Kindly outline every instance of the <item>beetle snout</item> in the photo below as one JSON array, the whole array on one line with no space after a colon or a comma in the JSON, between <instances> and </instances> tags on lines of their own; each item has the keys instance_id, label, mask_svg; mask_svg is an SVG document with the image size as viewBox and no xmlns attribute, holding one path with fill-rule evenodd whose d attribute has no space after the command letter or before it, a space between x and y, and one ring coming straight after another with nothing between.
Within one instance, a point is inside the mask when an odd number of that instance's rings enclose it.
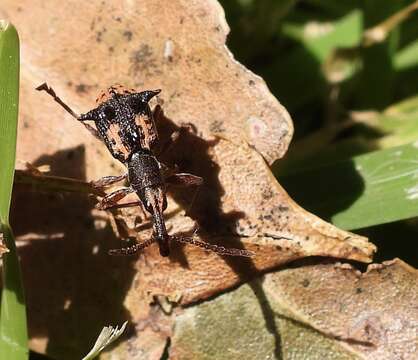
<instances>
[{"instance_id":1,"label":"beetle snout","mask_svg":"<svg viewBox=\"0 0 418 360\"><path fill-rule=\"evenodd\" d=\"M161 91L161 89L158 89L154 90L149 90L141 92L140 94L143 101L148 102L155 96L159 94Z\"/></svg>"}]
</instances>

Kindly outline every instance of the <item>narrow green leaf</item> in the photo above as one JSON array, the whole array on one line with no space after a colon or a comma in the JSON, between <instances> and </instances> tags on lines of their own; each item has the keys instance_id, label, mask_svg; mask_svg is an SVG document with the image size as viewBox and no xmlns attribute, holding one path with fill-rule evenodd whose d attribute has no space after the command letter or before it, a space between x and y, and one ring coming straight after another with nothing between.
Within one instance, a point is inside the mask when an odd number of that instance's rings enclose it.
<instances>
[{"instance_id":1,"label":"narrow green leaf","mask_svg":"<svg viewBox=\"0 0 418 360\"><path fill-rule=\"evenodd\" d=\"M418 142L410 144L373 152L331 165L309 170L291 175L280 177L279 180L291 197L306 209L331 222L340 228L353 230L370 226L387 223L418 216Z\"/></svg>"},{"instance_id":2,"label":"narrow green leaf","mask_svg":"<svg viewBox=\"0 0 418 360\"><path fill-rule=\"evenodd\" d=\"M4 236L5 243L10 251L2 257L3 265L2 278L3 286L1 302L0 325L0 359L15 360L28 359L26 315L24 297L19 264L13 234L9 225L9 211L14 174L18 110L19 84L19 39L15 28L6 21L0 20L0 156L0 214L1 230Z\"/></svg>"},{"instance_id":3,"label":"narrow green leaf","mask_svg":"<svg viewBox=\"0 0 418 360\"><path fill-rule=\"evenodd\" d=\"M418 62L418 41L414 41L406 46L397 53L394 59L394 66L396 70L402 70L416 66L417 66Z\"/></svg>"}]
</instances>

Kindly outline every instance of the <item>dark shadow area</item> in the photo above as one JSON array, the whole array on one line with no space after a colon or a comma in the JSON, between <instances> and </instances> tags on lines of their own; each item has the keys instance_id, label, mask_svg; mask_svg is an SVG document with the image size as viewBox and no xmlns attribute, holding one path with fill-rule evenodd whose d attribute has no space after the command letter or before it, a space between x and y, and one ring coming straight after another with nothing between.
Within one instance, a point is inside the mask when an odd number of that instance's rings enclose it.
<instances>
[{"instance_id":1,"label":"dark shadow area","mask_svg":"<svg viewBox=\"0 0 418 360\"><path fill-rule=\"evenodd\" d=\"M17 184L14 189L11 216L11 222L20 244L19 253L21 258L28 308L28 319L32 338L48 337L47 353L53 357L65 360L79 358L90 350L103 326L120 324L131 318L122 304L135 274L134 264L137 257L121 261L120 257L110 257L107 253L108 249L121 247L119 242L103 218L91 216L91 212L96 202L95 198L84 194L43 192L30 186ZM181 130L182 134L161 159L164 163L183 172L189 172L202 177L204 181L197 194L194 188L175 188L169 189L175 200L180 203L199 227L199 234L205 242L214 243L219 236L219 246L242 248L238 237L231 234L236 220L244 216L243 212L233 211L226 214L222 212L220 200L224 192L218 178L219 166L210 157L210 148L217 142L209 143L201 138L193 131L183 130L166 117L158 122L162 147L174 130ZM34 166L50 165L51 170L48 175L67 177L82 180L86 179L84 146L42 156L33 162ZM251 260L238 258L228 260L234 270L251 278L256 275ZM178 261L184 268L188 266L181 244L173 243L171 248L180 247L173 251L172 261ZM175 215L167 213L166 218Z\"/></svg>"},{"instance_id":2,"label":"dark shadow area","mask_svg":"<svg viewBox=\"0 0 418 360\"><path fill-rule=\"evenodd\" d=\"M218 179L219 167L210 157L210 147L216 144L205 141L192 131L183 131L178 140L160 160L170 167L177 166L180 172L188 172L200 176L204 179L204 184L200 188L196 197L193 189L187 188L181 189L177 188L170 192L174 199L181 204L185 209L189 209L188 214L196 222L200 229L199 234L202 240L213 244L217 237L222 242L218 244L227 247L243 248L239 241L239 237L234 235L235 222L246 214L236 211L224 214L221 210L221 198L225 193ZM250 285L260 304L266 323L266 327L275 339L275 355L277 359L282 359L280 334L274 321L274 314L260 284L253 281ZM224 256L222 258L240 278L240 283L252 279L261 274L250 258ZM172 121L164 117L158 124L161 143L164 144L169 136L173 131L180 130ZM180 251L174 251L173 261L178 261L182 266L187 266L187 261ZM171 244L175 247L184 246L179 244ZM194 197L192 208L189 207Z\"/></svg>"},{"instance_id":3,"label":"dark shadow area","mask_svg":"<svg viewBox=\"0 0 418 360\"><path fill-rule=\"evenodd\" d=\"M13 191L11 222L17 238L27 302L27 312L31 338L49 337L46 352L56 359L79 359L90 350L102 328L109 325L120 325L126 320L130 320L130 316L123 304L126 293L130 287L135 272L132 260L121 261L111 257L107 254L108 249L121 245L104 219L92 217L91 211L96 201L84 194L70 193L48 193L22 185L15 184ZM40 157L34 162L34 166L51 165L51 175L62 176L85 180L85 158L83 146Z\"/></svg>"},{"instance_id":4,"label":"dark shadow area","mask_svg":"<svg viewBox=\"0 0 418 360\"><path fill-rule=\"evenodd\" d=\"M249 284L257 299L260 305L265 321L267 331L273 336L274 340L275 349L274 350L275 360L283 360L282 347L282 341L280 333L276 325L275 318L275 313L271 307L262 287L261 283L254 281L249 283Z\"/></svg>"},{"instance_id":5,"label":"dark shadow area","mask_svg":"<svg viewBox=\"0 0 418 360\"><path fill-rule=\"evenodd\" d=\"M378 247L378 251L374 257L374 262L380 263L398 257L413 267L418 268L418 253L416 239L418 239L418 218L412 218L414 219L405 220L356 230L356 233L370 238L373 243Z\"/></svg>"},{"instance_id":6,"label":"dark shadow area","mask_svg":"<svg viewBox=\"0 0 418 360\"><path fill-rule=\"evenodd\" d=\"M30 351L29 356L29 360L54 360L54 359L45 355L32 351Z\"/></svg>"},{"instance_id":7,"label":"dark shadow area","mask_svg":"<svg viewBox=\"0 0 418 360\"><path fill-rule=\"evenodd\" d=\"M168 187L169 194L185 209L187 213L196 223L199 229L199 234L209 242L213 242L213 238L227 234L233 236L232 230L235 228L235 223L238 219L243 218L245 214L239 211L232 211L227 213L223 213L221 207L221 198L225 193L223 188L218 179L219 173L219 165L213 161L210 155L210 148L216 144L217 140L209 142L198 136L195 129L191 126L184 128L179 127L171 120L161 114L157 124L160 140L162 146L168 142L171 134L176 131L180 131L180 135L176 141L158 159L170 168L179 170L177 172L185 172L202 177L204 183L199 187ZM232 246L241 248L238 240ZM173 244L173 246L178 246L178 244Z\"/></svg>"},{"instance_id":8,"label":"dark shadow area","mask_svg":"<svg viewBox=\"0 0 418 360\"><path fill-rule=\"evenodd\" d=\"M316 215L329 222L333 215L337 214L346 209L364 192L364 181L355 168L355 164L350 160L348 160L331 165L304 171L287 176L279 177L278 180L288 193L290 197L306 210Z\"/></svg>"},{"instance_id":9,"label":"dark shadow area","mask_svg":"<svg viewBox=\"0 0 418 360\"><path fill-rule=\"evenodd\" d=\"M294 138L298 139L322 126L327 110L324 106L327 98L329 89L323 74L320 59L302 42L282 29L285 22L300 26L310 19L315 19L319 21L335 21L354 9L354 5L348 6L335 6L335 11L325 12L321 7L306 3L300 3L265 1L245 3L237 0L221 0L231 31L227 38L227 44L236 59L265 80L271 92L275 95L291 114L296 126Z\"/></svg>"}]
</instances>

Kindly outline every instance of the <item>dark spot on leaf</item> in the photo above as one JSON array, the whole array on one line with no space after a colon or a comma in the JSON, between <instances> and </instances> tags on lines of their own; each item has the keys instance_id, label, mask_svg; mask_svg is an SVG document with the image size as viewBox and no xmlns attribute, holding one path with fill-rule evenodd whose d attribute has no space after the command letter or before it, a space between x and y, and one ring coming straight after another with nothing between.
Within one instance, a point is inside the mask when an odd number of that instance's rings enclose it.
<instances>
[{"instance_id":1,"label":"dark spot on leaf","mask_svg":"<svg viewBox=\"0 0 418 360\"><path fill-rule=\"evenodd\" d=\"M217 133L224 132L225 130L223 126L223 122L219 120L215 120L212 122L211 123L209 128L211 132Z\"/></svg>"},{"instance_id":2,"label":"dark spot on leaf","mask_svg":"<svg viewBox=\"0 0 418 360\"><path fill-rule=\"evenodd\" d=\"M272 198L274 195L273 190L272 192L271 188L265 188L264 190L263 188L262 196L264 200L268 200Z\"/></svg>"},{"instance_id":3,"label":"dark spot on leaf","mask_svg":"<svg viewBox=\"0 0 418 360\"><path fill-rule=\"evenodd\" d=\"M256 83L252 80L249 80L249 82L248 82L250 86L256 85L254 84Z\"/></svg>"},{"instance_id":4,"label":"dark spot on leaf","mask_svg":"<svg viewBox=\"0 0 418 360\"><path fill-rule=\"evenodd\" d=\"M307 287L310 285L310 281L308 279L304 279L302 282L302 286L306 288Z\"/></svg>"},{"instance_id":5,"label":"dark spot on leaf","mask_svg":"<svg viewBox=\"0 0 418 360\"><path fill-rule=\"evenodd\" d=\"M363 292L363 289L359 287L357 288L356 289L356 294L359 294Z\"/></svg>"},{"instance_id":6,"label":"dark spot on leaf","mask_svg":"<svg viewBox=\"0 0 418 360\"><path fill-rule=\"evenodd\" d=\"M161 73L157 68L156 60L153 56L152 50L150 46L144 43L140 48L132 53L130 59L131 66L129 72L132 76L139 73L143 75L151 75L154 73Z\"/></svg>"},{"instance_id":7,"label":"dark spot on leaf","mask_svg":"<svg viewBox=\"0 0 418 360\"><path fill-rule=\"evenodd\" d=\"M88 89L87 90L88 86L85 84L81 83L75 86L77 87L75 89L77 93L86 93Z\"/></svg>"},{"instance_id":8,"label":"dark spot on leaf","mask_svg":"<svg viewBox=\"0 0 418 360\"><path fill-rule=\"evenodd\" d=\"M133 36L133 35L132 31L128 30L125 30L123 33L123 35L126 39L127 41L131 41Z\"/></svg>"}]
</instances>

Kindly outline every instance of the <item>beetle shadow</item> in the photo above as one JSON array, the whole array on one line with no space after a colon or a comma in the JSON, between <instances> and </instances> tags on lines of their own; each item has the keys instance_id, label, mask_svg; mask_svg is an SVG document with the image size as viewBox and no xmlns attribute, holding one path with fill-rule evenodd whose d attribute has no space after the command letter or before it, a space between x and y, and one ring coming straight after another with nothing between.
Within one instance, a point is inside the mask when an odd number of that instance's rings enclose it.
<instances>
[{"instance_id":1,"label":"beetle shadow","mask_svg":"<svg viewBox=\"0 0 418 360\"><path fill-rule=\"evenodd\" d=\"M199 232L199 236L205 241L211 243L218 235L224 240L221 245L243 249L238 234L234 242L234 231L236 221L245 216L244 212L236 211L224 214L221 209L221 199L225 192L219 181L219 165L212 160L209 154L210 147L216 145L217 141L209 142L200 138L195 132L188 131L184 133L168 155L163 156L161 160L168 165L177 165L180 171L188 172L200 176L204 179L204 183L188 214L198 225L203 231ZM283 358L280 332L276 325L274 312L265 294L260 282L256 281L248 282L259 303L264 317L267 331L274 337L274 352L275 358L279 359ZM260 273L251 258L222 256L222 258L228 265L240 278L240 284L256 278ZM171 194L176 201L183 205L186 209L193 197L190 190L184 189L180 191L176 190ZM179 130L170 119L164 118L164 122L159 123L159 132L163 139L173 131ZM225 243L225 234L229 234L229 241Z\"/></svg>"},{"instance_id":2,"label":"beetle shadow","mask_svg":"<svg viewBox=\"0 0 418 360\"><path fill-rule=\"evenodd\" d=\"M25 288L30 336L35 342L37 338L48 338L46 352L55 358L66 359L80 358L88 352L102 328L110 324L120 324L130 318L130 314L122 304L135 274L134 261L118 261L107 254L107 249L116 247L116 239L105 218L93 217L92 210L96 201L81 193L62 193L42 192L27 185L15 184L11 212L11 221L17 240ZM50 174L84 180L86 167L84 146L80 146L40 157L33 162L34 166L49 165L51 169Z\"/></svg>"},{"instance_id":3,"label":"beetle shadow","mask_svg":"<svg viewBox=\"0 0 418 360\"><path fill-rule=\"evenodd\" d=\"M177 169L180 174L184 172L199 176L203 179L203 184L198 187L176 187L168 186L168 192L175 201L185 210L187 215L195 222L200 238L209 243L213 243L216 238L225 238L225 234L234 236L235 223L246 215L241 211L231 211L226 213L222 211L221 198L226 193L219 180L220 166L210 157L210 149L218 143L218 139L208 141L199 136L196 128L191 124L184 124L183 127L177 125L162 113L160 113L156 124L160 139L160 148L154 149L157 154L170 142L170 135L179 131L179 137L161 154L157 156L160 161L172 169ZM173 261L179 262L181 266L188 267L187 260L181 250L171 257ZM237 235L235 240L230 240L228 244L224 243L218 245L228 246L243 249ZM181 247L185 245L176 243L172 246Z\"/></svg>"},{"instance_id":4,"label":"beetle shadow","mask_svg":"<svg viewBox=\"0 0 418 360\"><path fill-rule=\"evenodd\" d=\"M199 231L199 236L205 241L211 243L219 236L224 242L220 245L243 249L238 235L234 236L234 232L236 221L244 217L245 213L238 211L223 213L221 207L221 199L225 192L218 178L220 169L219 165L210 158L210 147L216 145L217 139L211 142L204 140L194 131L183 131L176 143L170 148L170 152L165 153L159 159L170 167L178 166L180 172L188 172L203 178L204 183L199 190L198 194L195 198L193 192L186 188L174 190L170 192L175 201L179 203L186 209L190 206L190 202L194 200L192 207L187 213L196 223L202 231ZM272 334L275 344L274 352L277 359L282 358L280 333L276 326L274 313L262 288L258 282L249 282L251 288L258 300L265 319L267 330ZM222 258L239 277L241 283L255 278L260 273L251 258L223 256ZM179 127L174 124L171 120L164 116L157 123L158 130L163 144L173 131L180 131ZM181 256L173 260L179 261L185 267L187 263L182 252L176 252L176 256ZM229 234L227 243L225 234Z\"/></svg>"}]
</instances>

